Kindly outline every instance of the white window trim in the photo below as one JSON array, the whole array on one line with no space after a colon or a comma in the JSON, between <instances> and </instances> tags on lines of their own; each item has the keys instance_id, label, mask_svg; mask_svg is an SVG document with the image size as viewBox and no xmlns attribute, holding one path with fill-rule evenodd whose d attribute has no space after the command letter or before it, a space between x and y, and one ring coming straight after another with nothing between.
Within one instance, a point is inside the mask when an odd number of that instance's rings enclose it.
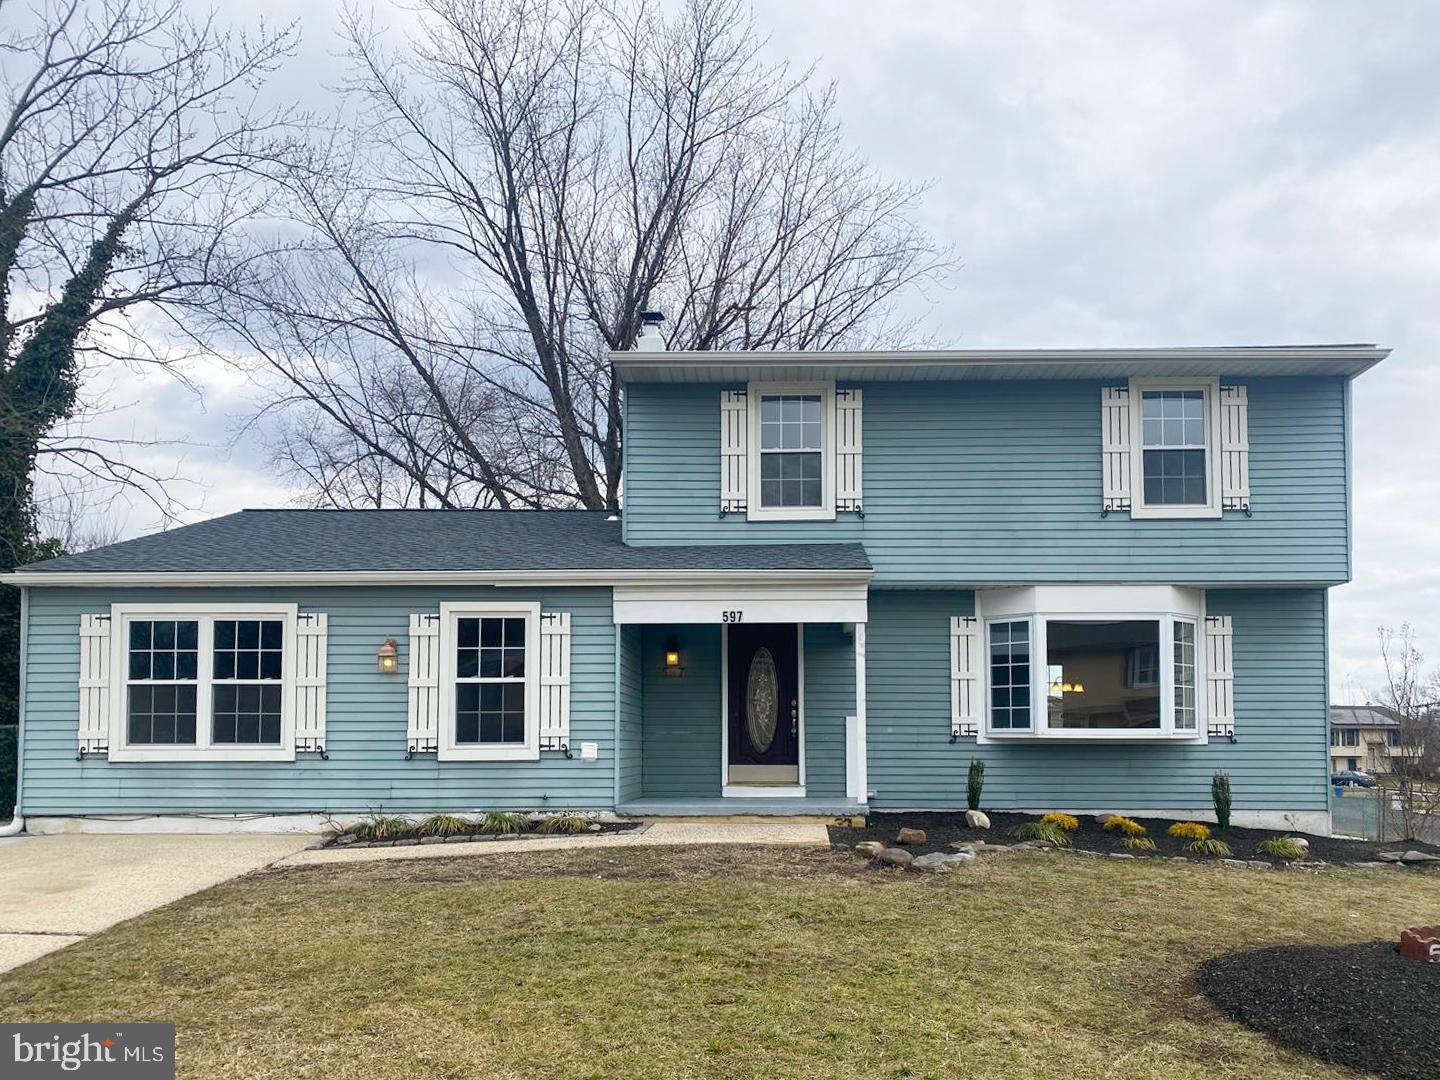
<instances>
[{"instance_id":1,"label":"white window trim","mask_svg":"<svg viewBox=\"0 0 1440 1080\"><path fill-rule=\"evenodd\" d=\"M1026 742L1208 743L1205 655L1202 645L1205 625L1204 591L1163 586L1040 586L1031 588L977 591L976 612L981 628L981 671L977 673L984 713L976 744ZM1109 621L1120 619L1159 622L1161 728L1155 729L1049 729L1047 702L1047 622L1053 620L1074 622ZM1027 622L1031 646L1031 725L1029 729L992 728L989 640L991 623ZM1175 621L1190 622L1195 628L1196 726L1192 729L1175 728L1173 642Z\"/></svg>"},{"instance_id":2,"label":"white window trim","mask_svg":"<svg viewBox=\"0 0 1440 1080\"><path fill-rule=\"evenodd\" d=\"M541 605L508 602L441 602L440 607L440 626L438 646L440 651L439 676L440 719L437 746L437 760L474 761L509 761L538 760L540 756L539 710L541 647L540 643ZM496 618L525 618L525 738L522 744L457 744L455 736L455 650L457 620L463 617Z\"/></svg>"},{"instance_id":3,"label":"white window trim","mask_svg":"<svg viewBox=\"0 0 1440 1080\"><path fill-rule=\"evenodd\" d=\"M1189 519L1222 517L1219 470L1220 400L1219 378L1162 380L1131 378L1129 383L1131 440L1131 519ZM1150 506L1145 503L1143 420L1145 392L1162 390L1202 390L1205 394L1205 457L1207 500L1205 505L1183 506L1166 505Z\"/></svg>"},{"instance_id":4,"label":"white window trim","mask_svg":"<svg viewBox=\"0 0 1440 1080\"><path fill-rule=\"evenodd\" d=\"M296 632L298 604L249 603L176 603L172 604L115 604L111 606L111 664L112 680L111 734L108 760L115 762L213 761L295 761L295 688L297 647ZM212 744L213 729L213 623L227 619L281 619L284 625L281 690L282 694L281 740L279 746ZM167 620L197 620L201 623L197 645L196 744L183 746L128 744L128 626L131 621Z\"/></svg>"},{"instance_id":5,"label":"white window trim","mask_svg":"<svg viewBox=\"0 0 1440 1080\"><path fill-rule=\"evenodd\" d=\"M835 382L786 383L758 381L747 384L748 420L747 458L747 521L835 520L836 458L835 424ZM819 395L821 399L822 456L822 504L818 507L763 507L760 481L761 443L760 434L763 397L796 394Z\"/></svg>"}]
</instances>

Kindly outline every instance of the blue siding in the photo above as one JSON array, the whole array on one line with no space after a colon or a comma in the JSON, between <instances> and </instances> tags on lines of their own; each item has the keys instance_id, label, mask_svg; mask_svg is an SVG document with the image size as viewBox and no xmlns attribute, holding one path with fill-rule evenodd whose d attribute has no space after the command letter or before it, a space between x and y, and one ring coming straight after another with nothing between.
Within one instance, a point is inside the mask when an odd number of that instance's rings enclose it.
<instances>
[{"instance_id":1,"label":"blue siding","mask_svg":"<svg viewBox=\"0 0 1440 1080\"><path fill-rule=\"evenodd\" d=\"M623 803L639 798L643 791L642 735L643 730L642 662L641 627L632 625L617 628L619 654L617 660L617 693L616 802Z\"/></svg>"},{"instance_id":2,"label":"blue siding","mask_svg":"<svg viewBox=\"0 0 1440 1080\"><path fill-rule=\"evenodd\" d=\"M1325 591L1303 590L1210 590L1206 596L1210 613L1233 615L1237 743L1217 739L1204 746L1050 744L1046 745L977 745L972 739L950 744L949 617L974 613L973 592L871 591L867 648L869 778L876 807L964 808L967 769L974 756L987 762L984 804L993 809L1032 808L1183 810L1209 807L1209 779L1217 768L1230 771L1237 810L1326 810L1327 766Z\"/></svg>"},{"instance_id":3,"label":"blue siding","mask_svg":"<svg viewBox=\"0 0 1440 1080\"><path fill-rule=\"evenodd\" d=\"M717 625L690 625L677 627L645 626L642 633L643 739L643 791L645 798L717 797L721 796L721 627ZM673 631L680 644L683 677L667 677L663 671L663 650L666 639Z\"/></svg>"},{"instance_id":4,"label":"blue siding","mask_svg":"<svg viewBox=\"0 0 1440 1080\"><path fill-rule=\"evenodd\" d=\"M497 590L477 587L210 590L128 590L32 589L24 712L24 810L31 815L234 812L343 812L489 808L597 808L613 806L616 655L609 589ZM172 601L296 601L302 610L329 613L327 724L328 762L306 754L293 763L110 763L102 759L75 760L78 705L79 614L107 610L111 602ZM406 648L410 612L437 610L441 600L492 599L497 597L572 612L571 739L599 744L599 761L588 763L545 752L538 762L437 762L432 754L404 761L407 687L405 675L381 676L375 669L375 647L392 634Z\"/></svg>"},{"instance_id":5,"label":"blue siding","mask_svg":"<svg viewBox=\"0 0 1440 1080\"><path fill-rule=\"evenodd\" d=\"M854 682L855 664L852 638L837 624L811 624L804 628L804 708L807 796L843 798L846 790L845 763L846 716L855 713Z\"/></svg>"},{"instance_id":6,"label":"blue siding","mask_svg":"<svg viewBox=\"0 0 1440 1080\"><path fill-rule=\"evenodd\" d=\"M877 570L876 584L970 584L1057 581L1148 581L1174 583L1337 583L1349 578L1344 415L1345 380L1337 378L1248 379L1253 518L1231 512L1223 520L1133 521L1123 514L1101 519L1100 381L876 383L864 385L864 519L844 514L835 522L749 523L740 515L719 519L719 385L627 385L626 537L632 545L862 540Z\"/></svg>"}]
</instances>

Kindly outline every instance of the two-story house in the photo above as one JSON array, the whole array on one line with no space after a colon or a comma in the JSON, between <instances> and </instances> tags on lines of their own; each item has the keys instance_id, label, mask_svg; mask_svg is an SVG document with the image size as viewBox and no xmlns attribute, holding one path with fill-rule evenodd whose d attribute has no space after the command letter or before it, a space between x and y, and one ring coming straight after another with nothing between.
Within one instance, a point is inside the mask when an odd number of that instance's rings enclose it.
<instances>
[{"instance_id":1,"label":"two-story house","mask_svg":"<svg viewBox=\"0 0 1440 1080\"><path fill-rule=\"evenodd\" d=\"M1332 773L1357 770L1378 775L1394 773L1398 760L1418 758L1423 752L1420 745L1406 745L1399 716L1392 710L1380 705L1333 705L1330 710L1330 752Z\"/></svg>"},{"instance_id":2,"label":"two-story house","mask_svg":"<svg viewBox=\"0 0 1440 1080\"><path fill-rule=\"evenodd\" d=\"M5 579L23 589L21 810L39 830L73 819L200 816L264 826L314 827L323 815L506 808L655 814L852 812L862 808L963 808L969 762L985 761L987 807L1208 818L1212 774L1231 774L1236 822L1328 832L1327 593L1350 577L1350 381L1387 355L1371 345L1205 349L747 353L667 351L651 325L636 350L612 356L625 408L624 511L251 511L23 568Z\"/></svg>"}]
</instances>

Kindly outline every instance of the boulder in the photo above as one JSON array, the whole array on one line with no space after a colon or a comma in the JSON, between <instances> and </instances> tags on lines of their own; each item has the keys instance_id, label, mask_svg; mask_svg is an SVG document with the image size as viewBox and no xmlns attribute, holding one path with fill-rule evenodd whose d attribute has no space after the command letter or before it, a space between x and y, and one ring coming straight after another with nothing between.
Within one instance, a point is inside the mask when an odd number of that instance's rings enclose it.
<instances>
[{"instance_id":1,"label":"boulder","mask_svg":"<svg viewBox=\"0 0 1440 1080\"><path fill-rule=\"evenodd\" d=\"M927 833L921 829L902 827L897 834L896 843L900 845L913 846L921 846L927 842Z\"/></svg>"},{"instance_id":2,"label":"boulder","mask_svg":"<svg viewBox=\"0 0 1440 1080\"><path fill-rule=\"evenodd\" d=\"M936 852L915 857L911 863L913 869L941 872L947 871L952 867L958 864L973 861L975 855L963 853L950 853Z\"/></svg>"},{"instance_id":3,"label":"boulder","mask_svg":"<svg viewBox=\"0 0 1440 1080\"><path fill-rule=\"evenodd\" d=\"M1407 865L1422 864L1435 864L1440 863L1440 855L1436 855L1416 850L1407 850L1401 857L1401 861Z\"/></svg>"},{"instance_id":4,"label":"boulder","mask_svg":"<svg viewBox=\"0 0 1440 1080\"><path fill-rule=\"evenodd\" d=\"M1308 853L1310 846L1309 840L1303 837L1293 836L1289 838L1304 851Z\"/></svg>"},{"instance_id":5,"label":"boulder","mask_svg":"<svg viewBox=\"0 0 1440 1080\"><path fill-rule=\"evenodd\" d=\"M1116 815L1106 813L1095 816L1094 820L1096 824L1102 828L1110 822Z\"/></svg>"},{"instance_id":6,"label":"boulder","mask_svg":"<svg viewBox=\"0 0 1440 1080\"><path fill-rule=\"evenodd\" d=\"M907 868L912 864L914 857L910 852L898 847L883 848L875 858L875 862L879 864Z\"/></svg>"},{"instance_id":7,"label":"boulder","mask_svg":"<svg viewBox=\"0 0 1440 1080\"><path fill-rule=\"evenodd\" d=\"M858 842L855 846L856 853L868 859L876 858L885 848L884 844L878 841L870 840Z\"/></svg>"},{"instance_id":8,"label":"boulder","mask_svg":"<svg viewBox=\"0 0 1440 1080\"><path fill-rule=\"evenodd\" d=\"M988 830L991 826L990 820L984 812L977 810L967 810L965 814L965 820L967 827Z\"/></svg>"}]
</instances>

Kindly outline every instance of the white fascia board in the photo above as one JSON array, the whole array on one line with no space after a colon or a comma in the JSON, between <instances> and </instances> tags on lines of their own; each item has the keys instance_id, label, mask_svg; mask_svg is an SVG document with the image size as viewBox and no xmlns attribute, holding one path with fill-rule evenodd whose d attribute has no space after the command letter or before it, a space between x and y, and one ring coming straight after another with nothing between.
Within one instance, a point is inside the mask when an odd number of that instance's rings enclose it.
<instances>
[{"instance_id":1,"label":"white fascia board","mask_svg":"<svg viewBox=\"0 0 1440 1080\"><path fill-rule=\"evenodd\" d=\"M114 586L139 587L207 587L437 585L485 584L511 587L544 586L608 586L620 584L833 583L869 583L873 570L517 570L461 571L210 572L125 572L101 571L49 572L21 570L0 575L0 582L20 586L77 587Z\"/></svg>"},{"instance_id":2,"label":"white fascia board","mask_svg":"<svg viewBox=\"0 0 1440 1080\"><path fill-rule=\"evenodd\" d=\"M611 362L620 381L652 379L662 375L683 375L695 381L715 381L710 376L742 374L749 379L766 379L767 373L782 369L826 378L885 378L884 369L898 369L906 379L927 371L929 378L1016 378L1039 377L1111 378L1121 371L1157 376L1312 374L1358 375L1387 357L1391 350L1370 344L1312 346L953 350L719 351L611 352Z\"/></svg>"}]
</instances>

